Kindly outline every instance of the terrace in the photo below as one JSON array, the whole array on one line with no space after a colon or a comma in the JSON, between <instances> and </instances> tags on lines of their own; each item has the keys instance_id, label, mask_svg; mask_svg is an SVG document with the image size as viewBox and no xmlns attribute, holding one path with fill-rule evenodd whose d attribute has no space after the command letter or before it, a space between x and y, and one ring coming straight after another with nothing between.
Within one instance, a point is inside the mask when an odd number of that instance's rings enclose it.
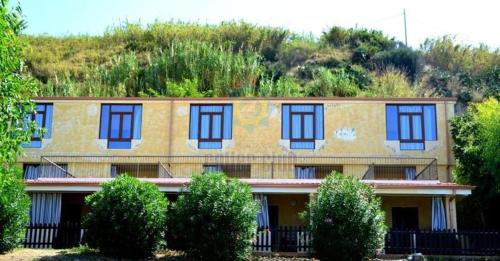
<instances>
[{"instance_id":1,"label":"terrace","mask_svg":"<svg viewBox=\"0 0 500 261\"><path fill-rule=\"evenodd\" d=\"M322 179L333 171L341 172L345 175L358 177L363 180L403 180L407 181L432 180L438 180L437 160L432 158L388 157L351 157L317 156L236 155L174 156L85 156L42 156L40 162L35 164L24 164L25 180L35 180L41 178L112 178L125 173L138 178L166 179L171 178L189 178L194 174L206 172L224 172L229 178L250 179Z\"/></svg>"}]
</instances>

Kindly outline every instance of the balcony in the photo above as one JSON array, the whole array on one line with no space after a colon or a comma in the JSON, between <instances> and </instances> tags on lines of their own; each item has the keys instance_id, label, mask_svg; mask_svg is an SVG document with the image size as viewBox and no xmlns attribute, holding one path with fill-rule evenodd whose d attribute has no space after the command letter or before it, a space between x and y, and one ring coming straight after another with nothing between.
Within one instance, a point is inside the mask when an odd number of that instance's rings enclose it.
<instances>
[{"instance_id":1,"label":"balcony","mask_svg":"<svg viewBox=\"0 0 500 261\"><path fill-rule=\"evenodd\" d=\"M224 172L229 178L252 179L324 179L331 171L336 171L365 180L438 180L437 160L432 158L388 157L343 157L321 156L231 155L211 155L203 156L197 155L173 156L42 156L39 164L25 164L25 179L52 178L110 178L126 173L131 176L142 178L188 178L195 174L206 172Z\"/></svg>"}]
</instances>

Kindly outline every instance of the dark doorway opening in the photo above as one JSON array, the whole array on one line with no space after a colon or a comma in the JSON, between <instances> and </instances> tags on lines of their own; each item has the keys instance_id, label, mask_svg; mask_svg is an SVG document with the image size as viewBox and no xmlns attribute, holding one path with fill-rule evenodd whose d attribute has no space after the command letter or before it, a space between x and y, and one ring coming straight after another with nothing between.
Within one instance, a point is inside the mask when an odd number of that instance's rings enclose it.
<instances>
[{"instance_id":1,"label":"dark doorway opening","mask_svg":"<svg viewBox=\"0 0 500 261\"><path fill-rule=\"evenodd\" d=\"M393 208L392 209L392 229L397 230L419 230L418 209L417 207L395 207Z\"/></svg>"}]
</instances>

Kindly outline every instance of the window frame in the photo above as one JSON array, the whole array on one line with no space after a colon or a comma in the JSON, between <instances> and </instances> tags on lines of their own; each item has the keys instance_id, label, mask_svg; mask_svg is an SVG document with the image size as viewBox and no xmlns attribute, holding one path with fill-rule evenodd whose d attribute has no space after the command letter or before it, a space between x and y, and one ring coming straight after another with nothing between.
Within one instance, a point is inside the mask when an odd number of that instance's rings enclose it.
<instances>
[{"instance_id":1,"label":"window frame","mask_svg":"<svg viewBox=\"0 0 500 261\"><path fill-rule=\"evenodd\" d=\"M317 128L318 115L316 111L316 106L321 106L324 111L324 103L281 103L281 111L282 115L281 120L281 138L284 139L284 118L283 107L288 105L288 115L289 120L288 133L288 139L291 145L292 142L313 143L313 148L306 148L309 149L316 149L316 140L324 140L324 131L325 121L324 112L322 113L323 119L321 125L323 135L322 139L318 139ZM300 115L301 125L300 130L301 138L293 138L293 115ZM312 124L312 138L305 138L305 117L308 115L312 115L313 119ZM313 112L293 112L293 106L313 106ZM299 149L307 149L305 148L296 148Z\"/></svg>"},{"instance_id":2,"label":"window frame","mask_svg":"<svg viewBox=\"0 0 500 261\"><path fill-rule=\"evenodd\" d=\"M398 129L399 135L398 133L398 138L401 143L423 143L425 150L425 132L424 119L423 106L419 106L421 107L421 112L400 112L399 105L398 108ZM402 123L401 118L404 116L408 116L409 122L409 138L407 139L403 139L401 134L402 132ZM422 138L420 139L415 139L414 137L413 118L417 116L420 116L420 130Z\"/></svg>"},{"instance_id":3,"label":"window frame","mask_svg":"<svg viewBox=\"0 0 500 261\"><path fill-rule=\"evenodd\" d=\"M135 127L135 120L136 106L141 106L140 114L144 113L143 112L143 104L139 103L101 103L100 112L100 118L99 122L100 122L98 135L99 139L105 139L107 142L107 149L131 149L129 148L110 148L110 142L129 142L131 143L134 138ZM123 119L126 115L130 115L130 138L122 138L123 132ZM119 115L119 127L118 131L119 137L115 138L111 137L112 125L112 119L113 115ZM103 118L103 106L109 106L108 112L107 127L106 137L101 137ZM113 112L112 109L113 106L131 106L131 112ZM141 125L142 123L142 114L141 116Z\"/></svg>"},{"instance_id":4,"label":"window frame","mask_svg":"<svg viewBox=\"0 0 500 261\"><path fill-rule=\"evenodd\" d=\"M202 112L201 110L201 105L198 114L198 136L197 138L199 142L222 142L223 140L224 128L224 113L225 109L224 105L212 105L215 106L221 106L222 110L219 112ZM221 117L220 124L220 138L213 138L213 129L214 125L213 120L215 115L217 115ZM203 138L202 135L202 119L204 115L208 115L209 116L208 131L208 138Z\"/></svg>"},{"instance_id":5,"label":"window frame","mask_svg":"<svg viewBox=\"0 0 500 261\"><path fill-rule=\"evenodd\" d=\"M397 111L396 110L397 130L397 141L404 144L406 143L421 144L423 149L403 149L406 150L426 150L426 143L427 139L426 135L425 116L425 107L429 106L433 106L434 116L434 127L435 139L432 140L437 142L438 138L437 111L437 107L435 103L402 103L385 103L386 139L389 140L388 126L387 107L390 106L395 106ZM408 116L409 121L409 125L410 139L401 139L401 131L402 127L401 120L401 116ZM421 129L422 139L414 139L413 126L413 117L420 116ZM403 106L420 106L420 112L401 112L399 108Z\"/></svg>"},{"instance_id":6,"label":"window frame","mask_svg":"<svg viewBox=\"0 0 500 261\"><path fill-rule=\"evenodd\" d=\"M31 113L30 117L30 121L36 123L36 115L43 115L42 120L42 126L37 126L40 130L38 137L36 137L34 136L35 132L33 133L31 137L31 141L40 141L43 139L43 135L41 131L41 130L45 128L46 130L47 114L47 106L53 106L53 104L51 103L36 103L35 106L35 111ZM37 109L38 106L43 106L44 108L44 110L39 112Z\"/></svg>"},{"instance_id":7,"label":"window frame","mask_svg":"<svg viewBox=\"0 0 500 261\"><path fill-rule=\"evenodd\" d=\"M191 135L192 125L193 110L191 109L194 107L198 107L197 117L196 121L197 127L196 132L197 149L222 149L224 140L232 139L233 131L232 127L233 121L233 103L191 103L189 107L190 114L189 116L189 120L188 139L192 139ZM214 115L220 116L220 138L213 138L213 121ZM209 115L209 123L208 130L209 138L202 138L202 119L203 115ZM231 106L230 114L231 127L229 130L229 138L225 138L225 130L224 126L226 118L225 115L227 113L226 106ZM221 107L221 112L202 112L202 107L214 107L216 106ZM220 146L216 148L200 148L203 142L210 143L220 143Z\"/></svg>"}]
</instances>

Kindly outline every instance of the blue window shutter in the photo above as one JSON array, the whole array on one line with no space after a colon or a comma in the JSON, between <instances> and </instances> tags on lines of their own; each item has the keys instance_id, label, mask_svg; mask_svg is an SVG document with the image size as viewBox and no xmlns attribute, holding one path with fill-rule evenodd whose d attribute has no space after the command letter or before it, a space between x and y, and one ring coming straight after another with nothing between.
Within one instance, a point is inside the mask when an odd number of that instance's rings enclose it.
<instances>
[{"instance_id":1,"label":"blue window shutter","mask_svg":"<svg viewBox=\"0 0 500 261\"><path fill-rule=\"evenodd\" d=\"M52 121L53 109L53 105L51 104L47 105L46 104L45 115L46 115L45 124L46 131L44 134L44 138L51 138L52 130Z\"/></svg>"},{"instance_id":2,"label":"blue window shutter","mask_svg":"<svg viewBox=\"0 0 500 261\"><path fill-rule=\"evenodd\" d=\"M289 139L290 135L290 106L288 105L282 105L282 139Z\"/></svg>"},{"instance_id":3,"label":"blue window shutter","mask_svg":"<svg viewBox=\"0 0 500 261\"><path fill-rule=\"evenodd\" d=\"M199 110L199 106L193 105L191 107L190 118L190 122L189 139L197 139L198 137L198 124Z\"/></svg>"},{"instance_id":4,"label":"blue window shutter","mask_svg":"<svg viewBox=\"0 0 500 261\"><path fill-rule=\"evenodd\" d=\"M398 109L396 105L387 105L386 108L386 134L387 140L398 140L399 138L398 123Z\"/></svg>"},{"instance_id":5,"label":"blue window shutter","mask_svg":"<svg viewBox=\"0 0 500 261\"><path fill-rule=\"evenodd\" d=\"M223 128L224 132L223 135L223 139L232 139L232 105L224 105L224 124Z\"/></svg>"},{"instance_id":6,"label":"blue window shutter","mask_svg":"<svg viewBox=\"0 0 500 261\"><path fill-rule=\"evenodd\" d=\"M108 130L109 124L109 116L110 106L108 105L102 105L101 108L101 114L100 133L99 138L102 139L106 139L107 137Z\"/></svg>"},{"instance_id":7,"label":"blue window shutter","mask_svg":"<svg viewBox=\"0 0 500 261\"><path fill-rule=\"evenodd\" d=\"M424 118L425 138L427 140L437 140L436 116L435 105L425 105L423 111L424 109Z\"/></svg>"},{"instance_id":8,"label":"blue window shutter","mask_svg":"<svg viewBox=\"0 0 500 261\"><path fill-rule=\"evenodd\" d=\"M407 143L403 142L401 143L400 144L400 149L403 150L424 150L424 143Z\"/></svg>"},{"instance_id":9,"label":"blue window shutter","mask_svg":"<svg viewBox=\"0 0 500 261\"><path fill-rule=\"evenodd\" d=\"M316 125L315 128L316 132L315 139L322 140L324 139L324 129L323 131L324 123L324 116L323 105L316 105L315 108L316 119L315 124Z\"/></svg>"},{"instance_id":10,"label":"blue window shutter","mask_svg":"<svg viewBox=\"0 0 500 261\"><path fill-rule=\"evenodd\" d=\"M134 119L133 128L133 139L141 139L141 133L142 125L141 127L142 121L142 105L133 105L135 106L134 111L134 116L133 121Z\"/></svg>"}]
</instances>

